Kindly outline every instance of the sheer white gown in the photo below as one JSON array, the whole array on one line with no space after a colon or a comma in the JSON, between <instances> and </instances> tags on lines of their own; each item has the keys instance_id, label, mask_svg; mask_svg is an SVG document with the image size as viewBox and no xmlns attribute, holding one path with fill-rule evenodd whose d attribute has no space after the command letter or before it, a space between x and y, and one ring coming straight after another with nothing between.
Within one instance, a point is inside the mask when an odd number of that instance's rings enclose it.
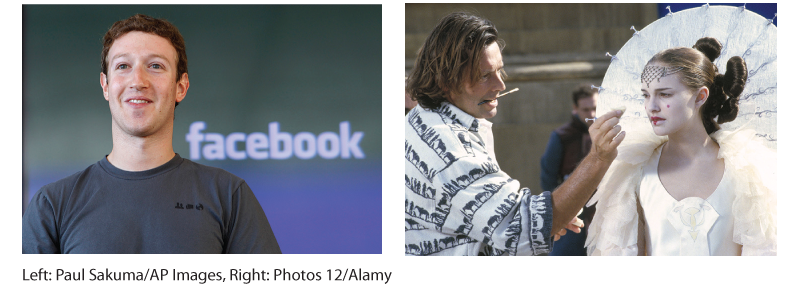
<instances>
[{"instance_id":1,"label":"sheer white gown","mask_svg":"<svg viewBox=\"0 0 800 287\"><path fill-rule=\"evenodd\" d=\"M653 153L651 158L644 166L641 184L637 195L642 209L640 215L644 220L644 233L647 255L741 255L742 246L733 242L734 219L732 213L733 202L734 198L730 167L726 166L721 180L712 194L705 199L697 197L689 197L678 201L666 190L660 180L657 170L663 145Z\"/></svg>"}]
</instances>

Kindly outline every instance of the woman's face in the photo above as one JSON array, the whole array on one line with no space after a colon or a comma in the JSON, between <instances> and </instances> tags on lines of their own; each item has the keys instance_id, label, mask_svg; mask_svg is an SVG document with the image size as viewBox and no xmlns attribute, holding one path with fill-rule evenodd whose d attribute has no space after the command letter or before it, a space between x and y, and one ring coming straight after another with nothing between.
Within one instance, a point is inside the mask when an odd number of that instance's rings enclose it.
<instances>
[{"instance_id":1,"label":"woman's face","mask_svg":"<svg viewBox=\"0 0 800 287\"><path fill-rule=\"evenodd\" d=\"M673 134L685 129L691 123L697 121L702 125L699 112L700 108L707 98L708 90L705 88L695 91L684 85L680 80L680 73L674 73L661 77L655 77L648 83L643 83L641 89L647 114L656 135L663 136ZM664 67L659 62L648 66L657 66ZM702 96L698 102L698 95ZM704 90L705 94L700 93Z\"/></svg>"}]
</instances>

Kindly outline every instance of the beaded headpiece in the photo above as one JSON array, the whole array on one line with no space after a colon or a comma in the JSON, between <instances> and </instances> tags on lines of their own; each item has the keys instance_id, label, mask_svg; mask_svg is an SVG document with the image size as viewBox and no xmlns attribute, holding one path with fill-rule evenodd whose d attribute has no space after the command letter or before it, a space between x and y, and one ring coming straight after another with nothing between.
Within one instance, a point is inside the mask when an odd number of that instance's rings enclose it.
<instances>
[{"instance_id":1,"label":"beaded headpiece","mask_svg":"<svg viewBox=\"0 0 800 287\"><path fill-rule=\"evenodd\" d=\"M660 78L669 75L673 74L683 69L683 67L672 67L656 66L650 65L652 66L646 66L643 71L641 75L641 82L646 83L649 89L649 84L654 80L658 80L660 83Z\"/></svg>"}]
</instances>

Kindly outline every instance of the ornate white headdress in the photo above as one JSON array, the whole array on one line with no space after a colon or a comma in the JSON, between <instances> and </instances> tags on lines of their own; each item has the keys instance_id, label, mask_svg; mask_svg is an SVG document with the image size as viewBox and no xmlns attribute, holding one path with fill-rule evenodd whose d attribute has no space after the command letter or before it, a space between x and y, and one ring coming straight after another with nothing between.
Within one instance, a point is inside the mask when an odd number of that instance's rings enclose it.
<instances>
[{"instance_id":1,"label":"ornate white headdress","mask_svg":"<svg viewBox=\"0 0 800 287\"><path fill-rule=\"evenodd\" d=\"M710 6L706 4L697 8L684 10L676 13L670 13L639 31L634 30L633 36L620 50L616 55L611 55L611 62L599 91L598 114L603 114L617 107L626 106L627 110L621 121L622 130L636 131L653 130L649 126L640 91L644 66L648 60L659 51L673 47L692 47L698 39L705 37L713 37L720 41L722 48L720 55L715 61L720 73L725 74L727 60L734 56L740 56L745 60L748 70L748 80L739 99L739 112L736 120L721 125L721 130L733 130L743 127L754 129L759 137L763 137L770 148L777 149L777 29L773 22L742 7L720 6Z\"/></svg>"}]
</instances>

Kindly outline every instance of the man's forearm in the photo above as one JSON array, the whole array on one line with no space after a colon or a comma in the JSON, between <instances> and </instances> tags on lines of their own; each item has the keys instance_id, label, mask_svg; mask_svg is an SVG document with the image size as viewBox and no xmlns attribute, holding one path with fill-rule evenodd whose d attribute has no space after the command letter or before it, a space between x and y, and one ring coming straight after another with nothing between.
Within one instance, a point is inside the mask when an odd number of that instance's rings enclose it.
<instances>
[{"instance_id":1,"label":"man's forearm","mask_svg":"<svg viewBox=\"0 0 800 287\"><path fill-rule=\"evenodd\" d=\"M611 161L604 161L592 152L587 155L565 182L558 187L552 194L553 208L553 222L551 234L554 234L566 226L589 199L599 184L611 164Z\"/></svg>"}]
</instances>

